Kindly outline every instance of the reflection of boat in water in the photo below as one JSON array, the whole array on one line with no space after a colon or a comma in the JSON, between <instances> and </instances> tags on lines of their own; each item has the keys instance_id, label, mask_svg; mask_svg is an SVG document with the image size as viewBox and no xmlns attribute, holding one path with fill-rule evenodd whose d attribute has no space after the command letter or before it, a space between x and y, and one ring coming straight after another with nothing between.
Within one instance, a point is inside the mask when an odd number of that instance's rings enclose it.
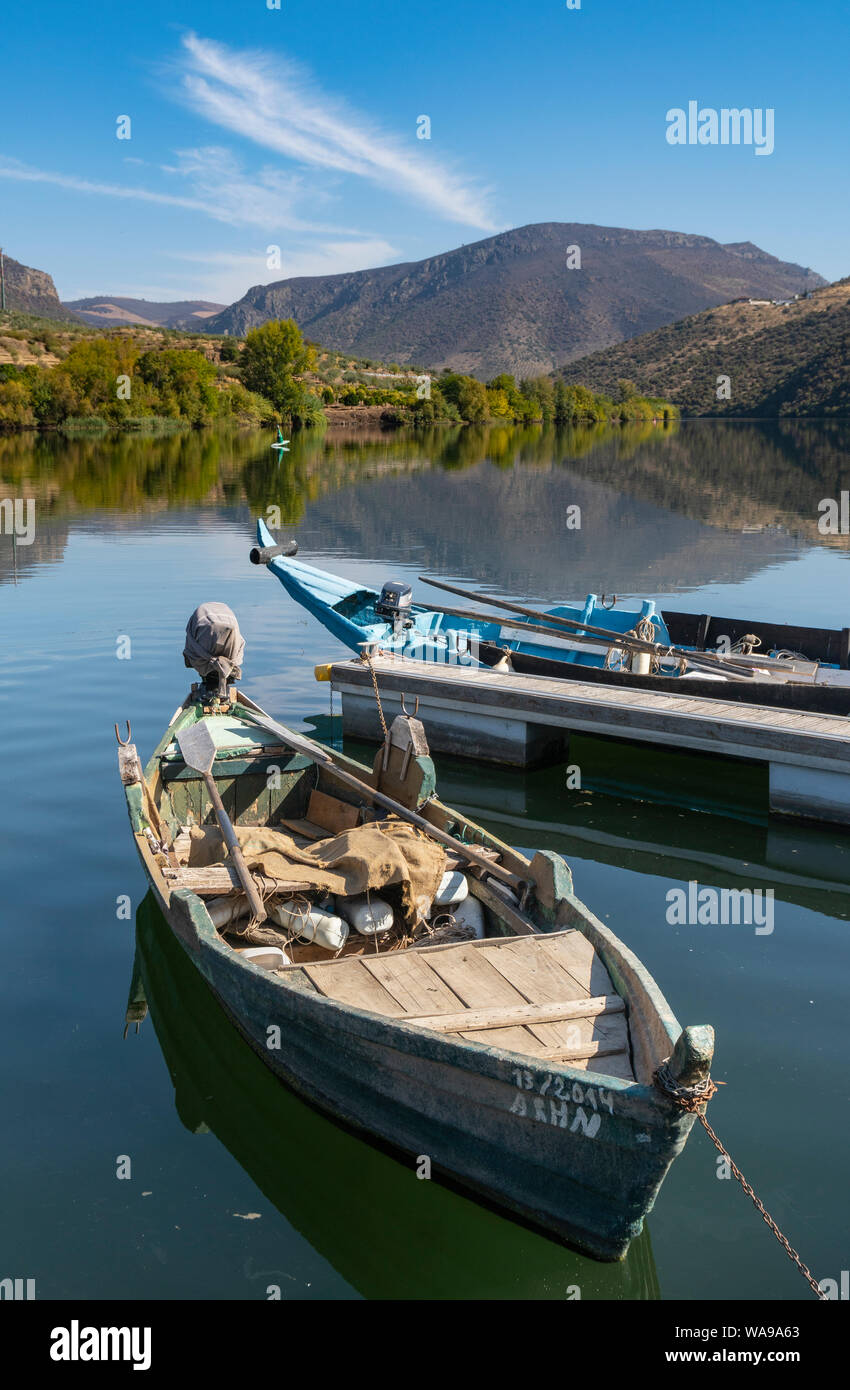
<instances>
[{"instance_id":1,"label":"reflection of boat in water","mask_svg":"<svg viewBox=\"0 0 850 1390\"><path fill-rule=\"evenodd\" d=\"M359 1293L374 1299L407 1298L568 1299L579 1289L581 1299L656 1299L660 1293L647 1229L634 1240L625 1261L609 1264L588 1259L435 1181L418 1181L413 1166L356 1137L315 1110L281 1085L238 1034L173 936L150 892L137 910L136 962L127 1015L130 1022L144 1015L146 1001L175 1089L175 1104L183 1124L194 1134L210 1129L284 1217Z\"/></svg>"},{"instance_id":2,"label":"reflection of boat in water","mask_svg":"<svg viewBox=\"0 0 850 1390\"><path fill-rule=\"evenodd\" d=\"M515 845L557 852L570 860L585 859L650 876L735 887L743 882L772 889L776 899L831 916L843 915L850 892L850 853L832 830L757 817L749 805L762 796L761 781L740 777L730 789L722 771L717 781L718 801L712 804L704 782L697 805L689 763L675 778L662 767L664 795L652 803L648 798L644 760L617 743L607 749L588 739L577 745L576 759L582 768L582 790L564 791L564 766L528 771L467 767L457 761L438 760L439 784L448 800ZM682 816L680 806L712 814L708 824L704 814ZM605 811L596 799L601 792Z\"/></svg>"}]
</instances>

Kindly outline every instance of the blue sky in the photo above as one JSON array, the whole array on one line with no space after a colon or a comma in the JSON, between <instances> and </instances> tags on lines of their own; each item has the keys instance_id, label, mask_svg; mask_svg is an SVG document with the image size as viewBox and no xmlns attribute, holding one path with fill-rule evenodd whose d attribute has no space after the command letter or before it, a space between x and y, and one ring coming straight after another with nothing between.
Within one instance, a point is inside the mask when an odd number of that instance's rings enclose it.
<instances>
[{"instance_id":1,"label":"blue sky","mask_svg":"<svg viewBox=\"0 0 850 1390\"><path fill-rule=\"evenodd\" d=\"M0 242L11 256L52 273L63 298L106 292L169 299L202 297L229 303L255 283L417 259L529 222L556 220L686 231L728 241L748 241L835 278L848 274L848 64L850 13L845 1L717 0L712 4L586 0L574 11L562 0L429 0L428 4L283 0L278 11L259 0L151 0L138 5L44 0L38 5L7 7L3 20L0 150ZM746 146L670 146L665 113L691 100L705 107L774 108L775 151L765 158ZM116 139L117 117L131 117L131 139ZM431 140L417 139L417 117L431 118ZM267 247L280 246L281 268L267 266Z\"/></svg>"}]
</instances>

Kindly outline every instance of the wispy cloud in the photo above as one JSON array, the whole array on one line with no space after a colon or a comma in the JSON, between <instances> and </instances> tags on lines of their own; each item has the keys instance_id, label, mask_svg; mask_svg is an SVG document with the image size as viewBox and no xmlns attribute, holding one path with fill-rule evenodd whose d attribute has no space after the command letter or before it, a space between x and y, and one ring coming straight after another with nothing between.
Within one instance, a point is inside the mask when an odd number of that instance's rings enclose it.
<instances>
[{"instance_id":1,"label":"wispy cloud","mask_svg":"<svg viewBox=\"0 0 850 1390\"><path fill-rule=\"evenodd\" d=\"M191 33L183 38L184 62L180 89L184 100L204 118L259 145L307 165L366 178L397 193L402 192L450 220L485 230L495 229L485 192L433 159L430 152L412 137L409 146L375 127L368 118L321 92L308 75L293 62L259 53L239 52Z\"/></svg>"},{"instance_id":2,"label":"wispy cloud","mask_svg":"<svg viewBox=\"0 0 850 1390\"><path fill-rule=\"evenodd\" d=\"M195 198L85 179L78 176L36 169L14 160L0 158L0 178L25 182L46 184L74 191L128 199L132 199L202 211L215 216L214 209L203 201Z\"/></svg>"},{"instance_id":3,"label":"wispy cloud","mask_svg":"<svg viewBox=\"0 0 850 1390\"><path fill-rule=\"evenodd\" d=\"M72 191L176 207L200 212L220 222L236 226L257 226L272 234L279 230L344 234L344 229L306 222L295 216L292 209L300 190L300 177L272 168L264 168L254 175L246 174L230 151L216 146L176 152L176 163L160 166L159 173L178 178L189 191L185 194L105 182L34 168L15 160L0 158L0 178L50 185Z\"/></svg>"}]
</instances>

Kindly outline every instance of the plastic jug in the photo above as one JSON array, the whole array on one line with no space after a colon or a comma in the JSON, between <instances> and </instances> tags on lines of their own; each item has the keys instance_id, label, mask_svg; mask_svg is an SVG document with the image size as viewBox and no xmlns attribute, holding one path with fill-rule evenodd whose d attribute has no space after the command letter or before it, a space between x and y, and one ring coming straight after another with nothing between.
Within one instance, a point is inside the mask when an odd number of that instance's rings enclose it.
<instances>
[{"instance_id":1,"label":"plastic jug","mask_svg":"<svg viewBox=\"0 0 850 1390\"><path fill-rule=\"evenodd\" d=\"M362 935L376 935L386 932L393 926L394 916L392 907L384 900L366 895L356 895L345 899L339 898L337 904L338 912Z\"/></svg>"},{"instance_id":2,"label":"plastic jug","mask_svg":"<svg viewBox=\"0 0 850 1390\"><path fill-rule=\"evenodd\" d=\"M290 930L302 941L336 952L345 944L349 933L348 925L339 917L313 906L304 899L291 899L271 907L269 916L280 925Z\"/></svg>"}]
</instances>

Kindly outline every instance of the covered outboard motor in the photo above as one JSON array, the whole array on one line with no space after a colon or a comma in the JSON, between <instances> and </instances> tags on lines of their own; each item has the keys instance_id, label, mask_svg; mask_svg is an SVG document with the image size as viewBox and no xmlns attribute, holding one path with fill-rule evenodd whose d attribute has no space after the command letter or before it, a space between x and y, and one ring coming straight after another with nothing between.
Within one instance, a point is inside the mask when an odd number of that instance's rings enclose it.
<instances>
[{"instance_id":1,"label":"covered outboard motor","mask_svg":"<svg viewBox=\"0 0 850 1390\"><path fill-rule=\"evenodd\" d=\"M393 623L393 632L398 632L412 626L412 589L410 585L399 581L388 581L383 585L380 596L375 605L375 613Z\"/></svg>"},{"instance_id":2,"label":"covered outboard motor","mask_svg":"<svg viewBox=\"0 0 850 1390\"><path fill-rule=\"evenodd\" d=\"M187 625L184 658L185 666L196 670L203 679L206 689L225 698L230 679L241 679L245 644L234 613L226 604L213 602L200 605L193 613Z\"/></svg>"}]
</instances>

